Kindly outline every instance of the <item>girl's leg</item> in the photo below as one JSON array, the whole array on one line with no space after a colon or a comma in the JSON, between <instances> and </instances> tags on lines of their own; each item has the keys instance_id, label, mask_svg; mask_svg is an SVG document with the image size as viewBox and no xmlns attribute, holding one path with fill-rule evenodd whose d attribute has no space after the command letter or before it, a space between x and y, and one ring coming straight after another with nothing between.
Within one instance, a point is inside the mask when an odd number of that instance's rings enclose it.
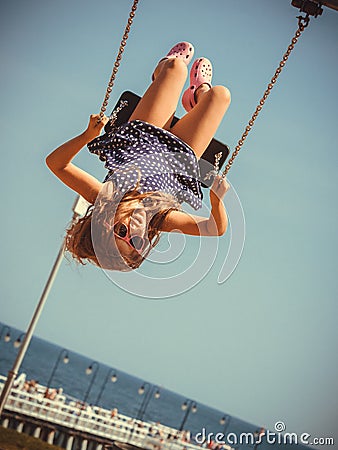
<instances>
[{"instance_id":1,"label":"girl's leg","mask_svg":"<svg viewBox=\"0 0 338 450\"><path fill-rule=\"evenodd\" d=\"M176 110L180 95L187 77L187 65L179 58L165 59L159 63L154 73L155 79L146 92L135 109L129 120L141 120L152 124L159 127L164 127L169 121Z\"/></svg>"},{"instance_id":2,"label":"girl's leg","mask_svg":"<svg viewBox=\"0 0 338 450\"><path fill-rule=\"evenodd\" d=\"M230 103L230 93L228 89L222 86L216 86L211 88L203 83L196 92L197 105L182 118L178 121L170 131L189 145L194 151L197 157L200 158L213 138L220 123Z\"/></svg>"}]
</instances>

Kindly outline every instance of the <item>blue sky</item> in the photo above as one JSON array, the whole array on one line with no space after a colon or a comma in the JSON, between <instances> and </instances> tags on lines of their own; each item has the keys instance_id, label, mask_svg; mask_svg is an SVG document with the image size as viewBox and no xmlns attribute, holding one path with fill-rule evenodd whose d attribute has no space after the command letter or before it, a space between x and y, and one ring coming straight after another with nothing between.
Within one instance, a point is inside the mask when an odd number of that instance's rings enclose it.
<instances>
[{"instance_id":1,"label":"blue sky","mask_svg":"<svg viewBox=\"0 0 338 450\"><path fill-rule=\"evenodd\" d=\"M64 261L36 331L39 336L251 422L271 428L277 420L284 420L288 431L307 432L315 436L334 435L337 422L338 365L337 360L337 146L338 12L326 9L321 17L311 20L229 176L243 207L246 223L246 241L241 261L233 274L223 285L216 282L228 244L228 236L221 238L214 265L206 277L192 290L167 300L146 300L117 288L100 270L89 266L79 267ZM2 6L1 23L1 100L3 217L2 222L1 321L22 329L26 328L60 246L65 226L69 222L75 194L62 185L46 168L44 158L51 150L84 129L89 115L99 110L129 11L130 2L121 0L94 2L76 0L12 2ZM176 41L189 40L195 45L196 56L207 56L214 64L214 84L226 84L232 92L232 103L216 137L234 147L297 27L297 11L288 0L212 0L208 3L197 0L162 2L151 0L141 1L111 100L110 109L124 89L144 93L156 62ZM77 159L77 164L102 179L105 171L98 161L84 149ZM196 241L188 240L185 257L191 256Z\"/></svg>"}]
</instances>

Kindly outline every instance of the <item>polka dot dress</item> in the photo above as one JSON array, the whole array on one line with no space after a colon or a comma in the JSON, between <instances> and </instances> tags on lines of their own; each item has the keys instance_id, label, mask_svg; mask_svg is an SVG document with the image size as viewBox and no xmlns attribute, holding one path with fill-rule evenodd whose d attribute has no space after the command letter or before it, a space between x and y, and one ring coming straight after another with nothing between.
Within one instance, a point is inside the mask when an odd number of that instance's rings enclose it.
<instances>
[{"instance_id":1,"label":"polka dot dress","mask_svg":"<svg viewBox=\"0 0 338 450\"><path fill-rule=\"evenodd\" d=\"M98 155L105 163L108 173L103 182L114 180L120 192L124 193L134 188L139 181L138 191L142 193L159 191L171 194L181 203L186 202L196 210L201 208L203 195L201 188L199 166L194 152L188 145L168 131L142 121L134 120L119 127L116 131L99 136L87 145L90 152Z\"/></svg>"}]
</instances>

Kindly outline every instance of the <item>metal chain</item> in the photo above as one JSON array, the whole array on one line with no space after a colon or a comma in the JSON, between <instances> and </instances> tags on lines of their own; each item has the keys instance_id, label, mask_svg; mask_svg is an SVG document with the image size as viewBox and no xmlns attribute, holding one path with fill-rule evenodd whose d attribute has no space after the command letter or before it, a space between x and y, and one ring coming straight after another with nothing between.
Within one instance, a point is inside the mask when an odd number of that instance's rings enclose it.
<instances>
[{"instance_id":1,"label":"metal chain","mask_svg":"<svg viewBox=\"0 0 338 450\"><path fill-rule=\"evenodd\" d=\"M222 152L218 152L220 153L215 154L214 160L214 164L213 169L208 172L204 177L203 180L205 181L217 176L220 168L219 168L221 157L222 159Z\"/></svg>"},{"instance_id":2,"label":"metal chain","mask_svg":"<svg viewBox=\"0 0 338 450\"><path fill-rule=\"evenodd\" d=\"M298 16L298 28L288 48L278 66L272 79L259 102L254 113L248 123L243 133L222 174L222 178L224 179L229 171L234 161L242 147L246 138L251 130L253 126L255 121L258 116L278 78L294 47L302 33L307 26L310 19L308 15L304 16Z\"/></svg>"},{"instance_id":3,"label":"metal chain","mask_svg":"<svg viewBox=\"0 0 338 450\"><path fill-rule=\"evenodd\" d=\"M118 54L115 61L110 79L108 83L107 89L105 95L100 111L99 116L100 114L100 120L102 120L108 104L110 96L120 64L126 43L129 36L130 29L133 21L139 0L134 0L133 5L131 9L126 27L121 41L119 49Z\"/></svg>"}]
</instances>

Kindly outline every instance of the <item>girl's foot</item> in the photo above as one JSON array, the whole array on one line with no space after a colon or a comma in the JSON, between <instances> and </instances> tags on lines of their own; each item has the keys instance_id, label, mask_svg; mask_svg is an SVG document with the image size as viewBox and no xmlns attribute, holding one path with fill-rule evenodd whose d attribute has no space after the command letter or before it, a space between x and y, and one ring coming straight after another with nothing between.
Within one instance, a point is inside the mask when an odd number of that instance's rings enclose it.
<instances>
[{"instance_id":1,"label":"girl's foot","mask_svg":"<svg viewBox=\"0 0 338 450\"><path fill-rule=\"evenodd\" d=\"M184 93L182 99L182 104L186 111L190 111L197 103L199 95L203 92L208 90L211 88L212 72L212 65L210 61L206 58L203 57L196 60L193 65L190 72L190 86Z\"/></svg>"},{"instance_id":2,"label":"girl's foot","mask_svg":"<svg viewBox=\"0 0 338 450\"><path fill-rule=\"evenodd\" d=\"M185 63L187 65L189 64L192 58L194 53L194 49L193 45L188 42L182 42L177 44L173 47L171 49L166 56L159 61L157 68L158 68L161 62L168 59L178 58L182 59ZM157 70L155 68L155 71L152 76L152 80L154 81Z\"/></svg>"}]
</instances>

